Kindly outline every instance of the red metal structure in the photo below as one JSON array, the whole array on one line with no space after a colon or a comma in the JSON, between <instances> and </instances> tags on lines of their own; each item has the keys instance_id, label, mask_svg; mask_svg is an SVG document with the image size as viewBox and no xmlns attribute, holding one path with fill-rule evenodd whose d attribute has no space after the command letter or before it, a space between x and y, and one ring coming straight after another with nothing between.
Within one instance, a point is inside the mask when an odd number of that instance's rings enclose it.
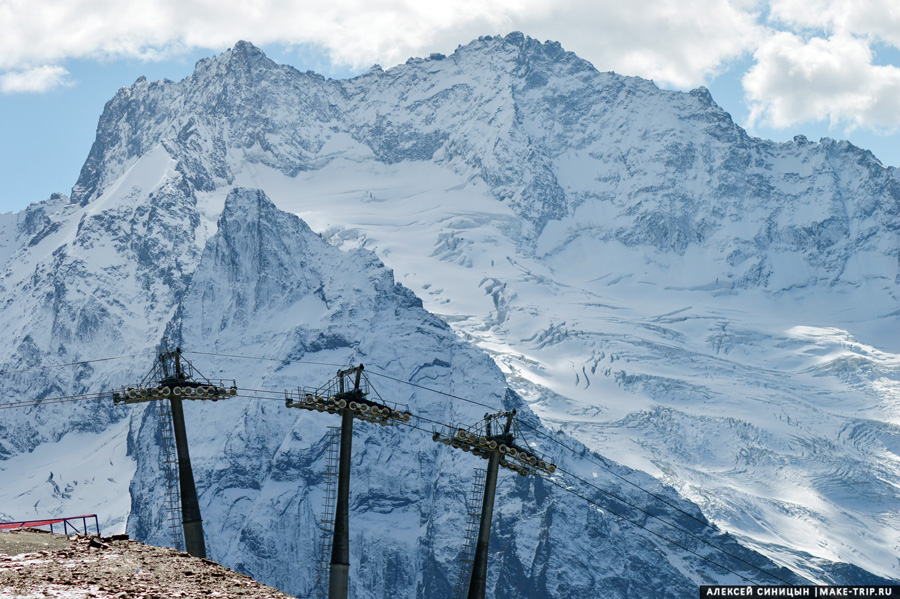
<instances>
[{"instance_id":1,"label":"red metal structure","mask_svg":"<svg viewBox=\"0 0 900 599\"><path fill-rule=\"evenodd\" d=\"M84 534L88 534L88 519L93 519L97 535L100 536L99 522L96 514L89 514L80 516L57 518L52 518L41 520L10 522L0 523L0 530L9 530L23 528L36 528L44 526L49 526L52 534L54 524L62 523L64 528L63 534L69 534L69 527L74 532ZM73 521L81 521L83 527L79 530Z\"/></svg>"}]
</instances>

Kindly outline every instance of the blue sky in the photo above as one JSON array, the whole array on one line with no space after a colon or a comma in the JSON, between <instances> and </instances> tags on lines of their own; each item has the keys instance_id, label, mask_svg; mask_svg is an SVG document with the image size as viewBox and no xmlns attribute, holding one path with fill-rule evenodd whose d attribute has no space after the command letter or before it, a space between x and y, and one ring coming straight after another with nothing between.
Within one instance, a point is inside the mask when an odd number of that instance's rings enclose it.
<instances>
[{"instance_id":1,"label":"blue sky","mask_svg":"<svg viewBox=\"0 0 900 599\"><path fill-rule=\"evenodd\" d=\"M663 88L686 90L706 84L716 101L753 135L782 142L800 133L815 141L822 137L845 139L871 151L886 165L900 167L900 4L893 0L648 0L640 4L611 0L461 0L423 4L405 0L217 0L214 11L207 0L159 0L145 5L117 0L1 0L0 9L0 211L19 210L56 192L69 193L88 154L105 101L139 77L178 80L190 74L197 59L221 52L241 39L252 41L276 61L337 78L354 76L377 62L386 68L435 51L447 53L481 35L521 31L540 40L555 40L601 69L650 78Z\"/></svg>"}]
</instances>

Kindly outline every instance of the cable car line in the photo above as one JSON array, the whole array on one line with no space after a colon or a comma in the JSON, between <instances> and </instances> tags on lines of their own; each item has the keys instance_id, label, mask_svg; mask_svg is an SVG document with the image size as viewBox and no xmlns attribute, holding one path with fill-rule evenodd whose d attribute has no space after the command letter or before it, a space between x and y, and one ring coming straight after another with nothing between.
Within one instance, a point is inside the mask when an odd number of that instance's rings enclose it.
<instances>
[{"instance_id":1,"label":"cable car line","mask_svg":"<svg viewBox=\"0 0 900 599\"><path fill-rule=\"evenodd\" d=\"M791 585L788 581L755 565L655 514L562 468L557 468L560 473L573 479L678 531L784 584ZM543 477L552 484L600 509L604 510L697 557L733 574L750 583L755 582L727 567L706 557L663 535L650 529L566 486L554 477ZM0 410L5 409L35 407L43 405L110 398L109 392L89 393L28 400L0 404ZM699 519L656 494L647 490L593 459L588 454L587 459L611 474L668 506L718 533L722 532L711 524ZM435 389L369 370L370 374L440 395L490 409L495 409L488 404ZM261 389L239 388L237 397L252 399L284 401L284 392ZM5 371L0 374L9 374L106 361L145 355L156 352L146 352L12 371ZM345 365L297 360L281 360L272 358L199 352L183 352L210 356L341 367ZM543 438L569 451L576 457L584 459L585 455L532 425L522 422L527 427ZM409 414L420 421L443 427L450 426L439 421L417 414ZM434 432L408 422L399 423L428 434Z\"/></svg>"},{"instance_id":2,"label":"cable car line","mask_svg":"<svg viewBox=\"0 0 900 599\"><path fill-rule=\"evenodd\" d=\"M93 400L106 398L110 397L108 393L90 393L84 394L52 397L37 399L23 400L15 402L4 403L0 403L0 409L6 409L32 407L48 404L62 403L86 400Z\"/></svg>"},{"instance_id":3,"label":"cable car line","mask_svg":"<svg viewBox=\"0 0 900 599\"><path fill-rule=\"evenodd\" d=\"M783 579L746 561L739 557L639 507L559 467L558 471L650 516L682 533L687 535L753 568L786 584L791 584ZM571 494L584 500L598 508L606 511L621 519L658 537L702 559L738 576L744 580L752 583L755 582L721 564L699 554L691 550L661 534L651 530L608 507L600 505L588 497L561 484L553 478L545 477L550 483ZM34 402L20 402L16 404L0 405L0 409L8 409L78 401L105 399L109 397L109 393L96 393L72 396L63 396L55 398L48 398ZM239 393L236 397L247 399L271 400L282 401L281 397L271 397ZM410 414L416 419L443 426L441 422L416 414ZM431 435L432 431L410 423L399 423L406 426ZM284 393L279 392L263 390L255 390L268 393Z\"/></svg>"},{"instance_id":4,"label":"cable car line","mask_svg":"<svg viewBox=\"0 0 900 599\"><path fill-rule=\"evenodd\" d=\"M448 397L466 402L490 409L491 410L497 410L496 406L492 406L481 402L452 394L441 391L397 378L381 373L376 372L369 370L370 374L384 378L424 390Z\"/></svg>"},{"instance_id":5,"label":"cable car line","mask_svg":"<svg viewBox=\"0 0 900 599\"><path fill-rule=\"evenodd\" d=\"M718 532L720 530L707 521L702 520L666 500L666 499L642 487L608 467L590 457L590 449L587 456L583 455L575 449L567 445L561 441L547 434L533 426L523 422L522 424L540 436L566 449L576 455L584 458L623 481L636 488L648 494L672 508L702 525L710 528Z\"/></svg>"},{"instance_id":6,"label":"cable car line","mask_svg":"<svg viewBox=\"0 0 900 599\"><path fill-rule=\"evenodd\" d=\"M598 509L608 512L621 519L685 551L734 575L751 584L757 584L753 580L735 571L688 548L665 536L647 528L636 522L604 506L599 505L588 497L580 493L561 484L557 481L551 478L546 478L550 483L571 494L584 500Z\"/></svg>"},{"instance_id":7,"label":"cable car line","mask_svg":"<svg viewBox=\"0 0 900 599\"><path fill-rule=\"evenodd\" d=\"M230 358L278 362L284 364L304 364L325 366L341 368L345 368L348 364L325 363L302 360L283 359L255 356L251 356L231 354L222 354L216 353L184 350L182 354L191 354Z\"/></svg>"},{"instance_id":8,"label":"cable car line","mask_svg":"<svg viewBox=\"0 0 900 599\"><path fill-rule=\"evenodd\" d=\"M73 362L21 369L17 370L0 371L0 376L10 374L29 372L56 368L100 362L155 354L155 352L142 352L138 353L118 356Z\"/></svg>"},{"instance_id":9,"label":"cable car line","mask_svg":"<svg viewBox=\"0 0 900 599\"><path fill-rule=\"evenodd\" d=\"M590 457L590 451L585 455L570 446L547 434L523 420L520 424L534 431L540 436L566 449L576 457L585 458L592 463L639 490L647 494L695 521L701 525L719 533L719 529L710 523L700 519L656 494L644 488L623 476L615 472L607 466ZM389 379L438 394L493 409L488 405L469 399L392 377L369 370L371 374Z\"/></svg>"},{"instance_id":10,"label":"cable car line","mask_svg":"<svg viewBox=\"0 0 900 599\"><path fill-rule=\"evenodd\" d=\"M615 499L620 502L633 508L671 527L676 530L737 560L752 568L777 580L787 585L791 585L791 583L776 575L755 565L704 539L652 513L647 510L635 505L611 492L607 491L596 485L560 467L556 467L558 471L588 486L592 487L598 491Z\"/></svg>"}]
</instances>

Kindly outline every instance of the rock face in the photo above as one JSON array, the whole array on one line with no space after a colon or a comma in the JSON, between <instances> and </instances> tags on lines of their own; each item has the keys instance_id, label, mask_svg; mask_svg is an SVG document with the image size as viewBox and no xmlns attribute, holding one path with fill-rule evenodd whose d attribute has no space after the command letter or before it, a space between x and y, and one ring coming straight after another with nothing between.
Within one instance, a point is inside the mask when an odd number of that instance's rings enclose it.
<instances>
[{"instance_id":1,"label":"rock face","mask_svg":"<svg viewBox=\"0 0 900 599\"><path fill-rule=\"evenodd\" d=\"M556 44L514 35L476 40L454 52L337 82L276 64L247 42L199 64L182 82L139 80L106 104L96 140L70 198L58 196L15 215L0 215L0 289L7 300L0 315L14 351L0 366L5 397L54 398L133 384L147 371L163 335L209 377L233 379L262 398L186 406L194 468L212 558L301 597L312 594L329 420L328 415L289 411L269 392L322 384L345 364L363 362L380 394L435 422L472 424L487 410L458 398L519 411L529 440L564 466L555 482L594 501L603 511L542 479L501 476L488 586L494 597L687 596L702 582L749 579L767 584L780 579L853 582L897 575L896 545L897 358L887 332L896 321L898 189L896 170L884 167L869 153L839 141L774 143L748 137L702 88L687 94L660 90L648 81L601 72ZM83 510L108 513L104 527L126 528L139 540L167 543L156 405L112 407L110 400L67 396L66 402L0 411L1 504L18 519ZM356 597L449 596L454 582L474 458L431 442L429 421L420 430L359 425L354 441L351 594ZM115 359L47 369L43 366L105 358ZM741 540L712 530L706 516Z\"/></svg>"}]
</instances>

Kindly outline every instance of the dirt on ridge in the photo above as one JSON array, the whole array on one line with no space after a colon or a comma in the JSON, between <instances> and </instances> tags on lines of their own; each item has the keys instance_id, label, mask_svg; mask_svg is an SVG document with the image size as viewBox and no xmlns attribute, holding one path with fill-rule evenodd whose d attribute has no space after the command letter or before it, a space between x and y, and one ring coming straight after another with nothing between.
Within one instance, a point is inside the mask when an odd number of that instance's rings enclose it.
<instances>
[{"instance_id":1,"label":"dirt on ridge","mask_svg":"<svg viewBox=\"0 0 900 599\"><path fill-rule=\"evenodd\" d=\"M236 599L292 599L290 596L226 568L210 560L194 557L170 548L148 546L129 539L127 534L101 538L81 535L66 536L30 529L0 532L0 598L33 599L59 598L74 599L206 599L213 598Z\"/></svg>"}]
</instances>

